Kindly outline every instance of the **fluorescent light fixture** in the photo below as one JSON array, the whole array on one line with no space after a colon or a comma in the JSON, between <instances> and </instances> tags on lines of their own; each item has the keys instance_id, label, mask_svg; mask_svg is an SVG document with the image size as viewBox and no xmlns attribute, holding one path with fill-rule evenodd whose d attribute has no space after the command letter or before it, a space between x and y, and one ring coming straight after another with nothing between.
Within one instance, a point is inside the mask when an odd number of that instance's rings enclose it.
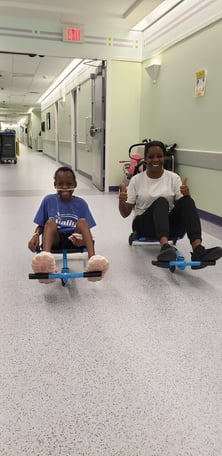
<instances>
[{"instance_id":1,"label":"fluorescent light fixture","mask_svg":"<svg viewBox=\"0 0 222 456\"><path fill-rule=\"evenodd\" d=\"M139 31L143 31L165 15L185 0L179 0L181 1L175 0L165 0L156 8L148 15L132 28L132 30Z\"/></svg>"},{"instance_id":2,"label":"fluorescent light fixture","mask_svg":"<svg viewBox=\"0 0 222 456\"><path fill-rule=\"evenodd\" d=\"M74 59L65 69L60 75L46 91L38 100L37 103L40 103L47 98L58 85L75 69L83 60L81 59Z\"/></svg>"},{"instance_id":3,"label":"fluorescent light fixture","mask_svg":"<svg viewBox=\"0 0 222 456\"><path fill-rule=\"evenodd\" d=\"M27 117L22 117L19 122L20 125L28 123L27 122Z\"/></svg>"},{"instance_id":4,"label":"fluorescent light fixture","mask_svg":"<svg viewBox=\"0 0 222 456\"><path fill-rule=\"evenodd\" d=\"M122 16L125 20L132 12L134 12L137 7L138 9L138 5L139 7L142 2L143 4L143 0L135 0L130 7L126 10Z\"/></svg>"}]
</instances>

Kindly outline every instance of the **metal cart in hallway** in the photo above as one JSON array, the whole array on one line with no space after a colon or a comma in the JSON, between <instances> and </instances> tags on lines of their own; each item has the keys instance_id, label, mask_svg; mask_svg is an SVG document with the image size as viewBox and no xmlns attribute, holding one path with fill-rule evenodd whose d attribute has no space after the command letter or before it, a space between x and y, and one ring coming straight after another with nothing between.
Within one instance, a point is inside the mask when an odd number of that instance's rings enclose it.
<instances>
[{"instance_id":1,"label":"metal cart in hallway","mask_svg":"<svg viewBox=\"0 0 222 456\"><path fill-rule=\"evenodd\" d=\"M15 130L6 130L4 131L0 131L0 163L12 163L16 164L17 163L16 144L16 134Z\"/></svg>"}]
</instances>

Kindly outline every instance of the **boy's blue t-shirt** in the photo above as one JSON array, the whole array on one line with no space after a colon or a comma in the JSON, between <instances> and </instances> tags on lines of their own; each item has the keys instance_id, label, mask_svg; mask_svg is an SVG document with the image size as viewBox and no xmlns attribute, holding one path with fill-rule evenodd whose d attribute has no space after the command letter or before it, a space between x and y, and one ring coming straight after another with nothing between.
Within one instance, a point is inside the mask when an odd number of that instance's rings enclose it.
<instances>
[{"instance_id":1,"label":"boy's blue t-shirt","mask_svg":"<svg viewBox=\"0 0 222 456\"><path fill-rule=\"evenodd\" d=\"M76 223L80 218L84 218L88 221L89 228L95 227L96 223L89 209L88 205L85 200L77 196L73 197L71 201L64 201L56 194L49 194L44 197L34 219L34 223L44 228L45 223L50 219L54 220L58 227L59 232L71 232L75 231Z\"/></svg>"}]
</instances>

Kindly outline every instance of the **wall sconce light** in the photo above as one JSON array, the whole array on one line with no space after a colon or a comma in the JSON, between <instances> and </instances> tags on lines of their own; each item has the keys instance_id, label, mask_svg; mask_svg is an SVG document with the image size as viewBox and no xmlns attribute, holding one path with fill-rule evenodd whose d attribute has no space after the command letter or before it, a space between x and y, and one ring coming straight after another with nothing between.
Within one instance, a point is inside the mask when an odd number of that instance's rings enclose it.
<instances>
[{"instance_id":1,"label":"wall sconce light","mask_svg":"<svg viewBox=\"0 0 222 456\"><path fill-rule=\"evenodd\" d=\"M151 78L152 82L155 84L157 81L158 76L161 65L159 64L153 64L149 65L149 66L145 68L147 72Z\"/></svg>"}]
</instances>

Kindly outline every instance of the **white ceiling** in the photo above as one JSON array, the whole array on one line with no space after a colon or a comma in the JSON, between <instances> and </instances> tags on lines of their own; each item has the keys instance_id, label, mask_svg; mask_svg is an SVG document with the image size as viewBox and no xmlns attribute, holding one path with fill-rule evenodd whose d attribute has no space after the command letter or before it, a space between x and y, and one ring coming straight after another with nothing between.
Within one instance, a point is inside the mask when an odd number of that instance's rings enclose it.
<instances>
[{"instance_id":1,"label":"white ceiling","mask_svg":"<svg viewBox=\"0 0 222 456\"><path fill-rule=\"evenodd\" d=\"M1 13L0 20L0 24L4 26L4 17L13 19L25 20L26 24L33 19L43 21L49 20L52 22L61 24L68 23L80 23L84 25L90 24L106 27L119 27L122 29L130 29L162 3L167 3L171 5L172 1L154 0L80 0L30 0L25 1L15 0L0 1L0 7ZM0 40L0 121L16 122L30 107L37 106L37 101L52 83L72 60L64 57L34 56L6 53L3 45Z\"/></svg>"},{"instance_id":2,"label":"white ceiling","mask_svg":"<svg viewBox=\"0 0 222 456\"><path fill-rule=\"evenodd\" d=\"M36 106L37 101L40 97L60 74L70 62L72 59L65 58L45 57L36 56L32 57L26 55L6 54L0 54L0 116L1 120L9 121L7 120L15 121L28 111L29 108Z\"/></svg>"},{"instance_id":3,"label":"white ceiling","mask_svg":"<svg viewBox=\"0 0 222 456\"><path fill-rule=\"evenodd\" d=\"M106 26L114 25L121 28L129 29L142 19L164 1L162 0L95 0L97 1L89 0L59 0L28 0L25 2L18 0L10 0L4 1L0 1L1 14L8 16L12 15L18 18L31 18L55 21L62 23L71 23L100 25L102 24Z\"/></svg>"}]
</instances>

